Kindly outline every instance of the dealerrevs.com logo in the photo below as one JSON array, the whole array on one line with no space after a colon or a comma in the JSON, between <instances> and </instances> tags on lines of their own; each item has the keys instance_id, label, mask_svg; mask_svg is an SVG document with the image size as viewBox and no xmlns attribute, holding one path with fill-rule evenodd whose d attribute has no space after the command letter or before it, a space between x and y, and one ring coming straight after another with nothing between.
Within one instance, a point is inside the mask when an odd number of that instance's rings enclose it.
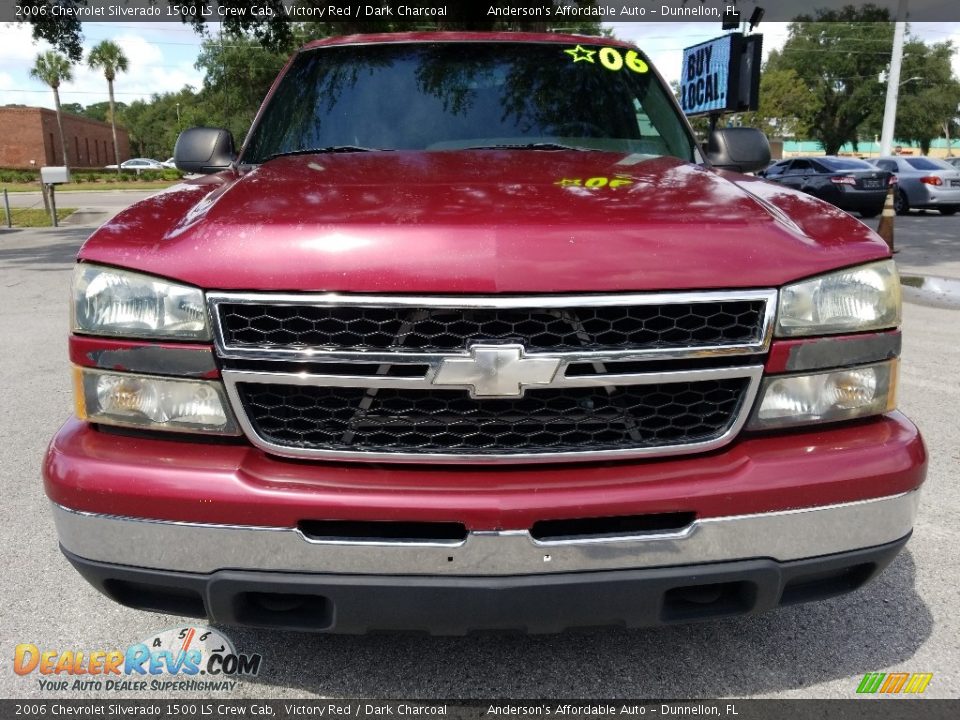
<instances>
[{"instance_id":1,"label":"dealerrevs.com logo","mask_svg":"<svg viewBox=\"0 0 960 720\"><path fill-rule=\"evenodd\" d=\"M933 677L933 673L908 673L904 672L890 673L867 673L862 679L856 691L860 694L882 694L886 695L901 694L923 694Z\"/></svg>"},{"instance_id":2,"label":"dealerrevs.com logo","mask_svg":"<svg viewBox=\"0 0 960 720\"><path fill-rule=\"evenodd\" d=\"M21 676L36 675L40 689L46 691L214 691L232 691L238 684L238 679L256 676L262 668L262 655L237 653L231 640L218 631L203 627L189 626L167 630L123 650L85 649L54 650L27 643L17 645L14 654L14 671Z\"/></svg>"}]
</instances>

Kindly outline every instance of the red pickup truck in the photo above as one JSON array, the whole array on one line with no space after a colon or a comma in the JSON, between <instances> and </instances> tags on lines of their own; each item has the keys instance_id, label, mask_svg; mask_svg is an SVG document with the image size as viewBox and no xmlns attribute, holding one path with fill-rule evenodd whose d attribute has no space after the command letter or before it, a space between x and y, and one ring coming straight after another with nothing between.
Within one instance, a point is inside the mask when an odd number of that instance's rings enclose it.
<instances>
[{"instance_id":1,"label":"red pickup truck","mask_svg":"<svg viewBox=\"0 0 960 720\"><path fill-rule=\"evenodd\" d=\"M857 220L819 200L742 173L766 166L770 148L757 130L721 127L701 147L663 81L640 50L616 40L551 34L412 34L326 38L297 51L272 88L238 154L227 131L199 127L182 133L175 152L179 168L201 174L120 213L86 240L74 273L71 351L76 410L50 444L43 472L63 552L81 574L107 596L125 605L243 625L336 632L411 628L449 635L490 628L550 632L570 627L661 624L753 613L857 589L885 567L909 539L927 458L918 429L895 409L900 341L900 283L886 243Z\"/></svg>"}]
</instances>

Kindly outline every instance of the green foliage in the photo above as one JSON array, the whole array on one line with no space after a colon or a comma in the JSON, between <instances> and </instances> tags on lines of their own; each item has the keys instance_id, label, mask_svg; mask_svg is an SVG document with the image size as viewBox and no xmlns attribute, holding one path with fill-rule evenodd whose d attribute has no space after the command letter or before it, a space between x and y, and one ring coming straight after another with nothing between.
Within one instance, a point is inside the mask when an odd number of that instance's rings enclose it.
<instances>
[{"instance_id":1,"label":"green foliage","mask_svg":"<svg viewBox=\"0 0 960 720\"><path fill-rule=\"evenodd\" d=\"M119 46L110 40L103 40L91 49L87 59L88 66L93 69L101 69L108 82L112 82L118 72L126 72L128 68L128 60Z\"/></svg>"},{"instance_id":2,"label":"green foliage","mask_svg":"<svg viewBox=\"0 0 960 720\"><path fill-rule=\"evenodd\" d=\"M39 182L39 171L0 169L0 183L16 183Z\"/></svg>"},{"instance_id":3,"label":"green foliage","mask_svg":"<svg viewBox=\"0 0 960 720\"><path fill-rule=\"evenodd\" d=\"M33 40L45 40L73 62L79 62L82 57L82 41L81 24L76 15L70 12L75 7L88 5L88 0L17 0L17 6L25 9L24 16L29 18L32 29ZM66 12L53 14L53 5L61 6Z\"/></svg>"},{"instance_id":4,"label":"green foliage","mask_svg":"<svg viewBox=\"0 0 960 720\"><path fill-rule=\"evenodd\" d=\"M791 68L782 69L766 68L761 76L758 111L743 114L743 124L761 129L772 137L807 137L811 129L807 124L807 109L814 100L809 90L801 81L795 70Z\"/></svg>"},{"instance_id":5,"label":"green foliage","mask_svg":"<svg viewBox=\"0 0 960 720\"><path fill-rule=\"evenodd\" d=\"M899 141L918 144L924 154L928 153L932 140L945 135L957 136L957 109L960 102L960 83L953 75L951 64L954 48L950 41L928 46L918 40L912 39L905 44L894 136ZM874 125L882 127L882 115L874 118Z\"/></svg>"},{"instance_id":6,"label":"green foliage","mask_svg":"<svg viewBox=\"0 0 960 720\"><path fill-rule=\"evenodd\" d=\"M444 30L511 30L522 29L534 31L557 29L590 34L601 34L599 21L561 18L557 21L532 22L506 19L480 11L476 2L449 2L445 0L435 0L423 4L446 8L449 14L434 21L425 21L420 25L403 20L344 18L335 22L312 22L305 25L314 37L345 34L393 32L421 29ZM226 36L249 36L264 48L274 52L288 52L297 42L298 27L286 20L282 0L263 0L259 5L273 8L273 17L229 16L222 18L209 14L209 8L217 1L221 6L235 3L239 0L180 0L179 4L192 7L194 11L186 20L199 32L203 32L207 18L217 17ZM396 9L407 0L375 0L366 4L394 11L393 17L397 17ZM550 0L554 6L571 5L582 7L598 5L598 0ZM506 8L516 5L515 0L491 0L482 4L482 8ZM300 4L322 7L327 4L324 0L306 0Z\"/></svg>"},{"instance_id":7,"label":"green foliage","mask_svg":"<svg viewBox=\"0 0 960 720\"><path fill-rule=\"evenodd\" d=\"M192 111L191 122L183 121L182 128L202 124L230 129L238 144L242 142L264 98L277 75L289 58L290 48L299 46L310 40L335 35L365 32L385 32L408 31L413 27L410 22L370 21L323 23L284 23L283 43L278 44L277 35L270 42L248 28L235 35L224 34L220 40L204 41L196 66L205 73L204 86ZM523 28L546 30L555 29L597 35L606 35L597 21L576 20L552 24L544 23L535 29L528 22ZM453 20L444 24L428 23L430 29L449 29L472 24ZM490 22L482 29L507 28L518 23ZM576 4L595 4L593 0L584 0ZM399 2L383 2L394 7ZM230 24L225 22L224 27L229 30Z\"/></svg>"},{"instance_id":8,"label":"green foliage","mask_svg":"<svg viewBox=\"0 0 960 720\"><path fill-rule=\"evenodd\" d=\"M114 157L117 161L120 157L119 146L116 130L116 115L113 83L118 72L125 72L128 68L128 60L118 45L109 40L103 40L91 49L87 61L90 68L102 70L108 85L109 107L109 118L112 128L114 151ZM120 172L119 166L116 171Z\"/></svg>"},{"instance_id":9,"label":"green foliage","mask_svg":"<svg viewBox=\"0 0 960 720\"><path fill-rule=\"evenodd\" d=\"M182 129L202 125L227 128L232 132L238 144L242 142L266 93L293 49L309 40L336 34L407 31L417 29L448 30L501 30L520 29L536 31L560 30L582 34L609 35L598 21L560 18L555 21L538 23L493 19L476 20L478 13L467 4L439 3L449 8L451 15L440 22L425 22L420 26L405 21L348 19L343 22L292 23L280 18L284 15L280 0L263 0L275 9L274 21L248 15L224 17L217 39L204 40L196 65L205 75L203 88L199 91L186 87L178 92L152 96L150 100L116 104L116 120L130 133L132 155L164 159L171 156L177 136ZM68 6L86 5L88 0L17 0L20 5L49 6L45 18L32 17L34 37L46 39L74 59L80 59L81 28L79 23L51 18L50 3ZM126 69L126 59L121 63L116 54L120 49L108 40L94 48L88 60L91 66L103 68L108 79ZM211 7L211 0L180 0L179 5L196 8L196 17L183 19L199 33L206 33L205 18L220 16L200 13L202 9ZM109 103L99 102L82 109L82 114L101 121L110 122ZM396 8L402 0L380 0L372 4ZM574 0L574 5L585 6L597 5L597 0ZM491 5L505 7L512 4L507 0L499 0ZM220 0L220 5L235 4L241 0ZM553 0L554 4L570 4L565 0ZM325 5L319 0L314 0L315 5Z\"/></svg>"},{"instance_id":10,"label":"green foliage","mask_svg":"<svg viewBox=\"0 0 960 720\"><path fill-rule=\"evenodd\" d=\"M203 42L195 67L205 73L204 86L198 99L204 124L230 129L238 143L242 142L262 101L279 72L289 58L289 52L268 49L251 37L224 38L222 42L211 40ZM304 43L307 38L301 27L296 27L296 44ZM195 123L185 123L183 127L188 127Z\"/></svg>"},{"instance_id":11,"label":"green foliage","mask_svg":"<svg viewBox=\"0 0 960 720\"><path fill-rule=\"evenodd\" d=\"M47 84L52 89L54 97L60 145L62 149L64 166L69 167L69 151L64 135L62 120L62 111L58 88L62 82L72 81L72 61L67 57L55 51L47 51L36 56L35 62L29 73L31 77L37 78Z\"/></svg>"},{"instance_id":12,"label":"green foliage","mask_svg":"<svg viewBox=\"0 0 960 720\"><path fill-rule=\"evenodd\" d=\"M131 171L123 171L119 177L120 181L125 182L141 180L142 181L173 181L181 178L183 174L179 171L174 169L165 169L163 170L144 170L138 174ZM114 170L109 171L80 171L71 173L71 183L118 182L118 176Z\"/></svg>"},{"instance_id":13,"label":"green foliage","mask_svg":"<svg viewBox=\"0 0 960 720\"><path fill-rule=\"evenodd\" d=\"M14 227L50 227L52 224L49 212L41 208L11 208L11 222ZM76 208L57 208L57 214L58 222L76 212ZM6 218L2 206L0 206L0 225L6 226Z\"/></svg>"},{"instance_id":14,"label":"green foliage","mask_svg":"<svg viewBox=\"0 0 960 720\"><path fill-rule=\"evenodd\" d=\"M110 122L110 105L109 101L101 101L103 102L94 103L83 108L82 114L86 117L103 122ZM128 106L125 102L115 102L115 111L119 120Z\"/></svg>"},{"instance_id":15,"label":"green foliage","mask_svg":"<svg viewBox=\"0 0 960 720\"><path fill-rule=\"evenodd\" d=\"M43 82L55 90L64 82L72 81L72 63L68 57L54 51L48 51L37 55L34 65L29 72L30 76Z\"/></svg>"},{"instance_id":16,"label":"green foliage","mask_svg":"<svg viewBox=\"0 0 960 720\"><path fill-rule=\"evenodd\" d=\"M708 116L700 116L688 117L687 119L690 124L696 138L701 142L707 139L709 132L709 127L710 121ZM675 80L670 82L670 87L675 99L679 103L681 99L681 83Z\"/></svg>"},{"instance_id":17,"label":"green foliage","mask_svg":"<svg viewBox=\"0 0 960 720\"><path fill-rule=\"evenodd\" d=\"M222 120L222 116L215 116L211 108L201 95L190 88L186 87L175 93L154 94L149 101L138 100L131 103L121 111L118 104L118 124L129 131L132 156L154 158L162 161L172 156L175 143L180 131L189 127L208 125L216 125L216 120Z\"/></svg>"},{"instance_id":18,"label":"green foliage","mask_svg":"<svg viewBox=\"0 0 960 720\"><path fill-rule=\"evenodd\" d=\"M114 170L71 170L71 185L80 184L122 182L137 182L176 181L182 177L183 173L175 169L165 169L163 170L144 170L139 175L131 171L124 171L119 177ZM39 170L0 169L0 183L8 184L39 183Z\"/></svg>"},{"instance_id":19,"label":"green foliage","mask_svg":"<svg viewBox=\"0 0 960 720\"><path fill-rule=\"evenodd\" d=\"M765 68L766 73L793 71L805 96L796 106L794 93L783 93L784 75L777 84L782 96L776 101L787 104L798 132L805 131L823 147L827 154L835 154L845 142L858 142L858 130L868 118L882 111L885 92L877 78L888 62L892 45L893 25L886 10L871 5L849 6L837 11L819 11L815 18L804 17L790 24L788 38L782 50L772 52Z\"/></svg>"},{"instance_id":20,"label":"green foliage","mask_svg":"<svg viewBox=\"0 0 960 720\"><path fill-rule=\"evenodd\" d=\"M84 106L79 103L63 103L61 106L63 111L66 112L102 122L110 122L110 110L108 101L103 101ZM129 106L123 101L114 103L118 119L122 117L124 111Z\"/></svg>"}]
</instances>

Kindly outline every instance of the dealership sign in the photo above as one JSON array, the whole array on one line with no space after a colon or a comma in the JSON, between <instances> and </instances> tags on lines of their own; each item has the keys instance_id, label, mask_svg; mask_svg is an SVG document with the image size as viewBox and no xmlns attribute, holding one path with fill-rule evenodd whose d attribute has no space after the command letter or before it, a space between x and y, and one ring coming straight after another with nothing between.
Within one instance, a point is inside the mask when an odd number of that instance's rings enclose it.
<instances>
[{"instance_id":1,"label":"dealership sign","mask_svg":"<svg viewBox=\"0 0 960 720\"><path fill-rule=\"evenodd\" d=\"M680 91L681 107L686 115L718 114L725 112L739 112L757 109L762 47L762 35L745 36L740 33L731 33L684 49Z\"/></svg>"}]
</instances>

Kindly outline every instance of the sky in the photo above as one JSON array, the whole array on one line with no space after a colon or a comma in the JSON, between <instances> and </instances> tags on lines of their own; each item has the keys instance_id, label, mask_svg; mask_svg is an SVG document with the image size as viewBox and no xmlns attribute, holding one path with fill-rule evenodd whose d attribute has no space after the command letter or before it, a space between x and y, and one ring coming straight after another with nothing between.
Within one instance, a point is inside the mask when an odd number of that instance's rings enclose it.
<instances>
[{"instance_id":1,"label":"sky","mask_svg":"<svg viewBox=\"0 0 960 720\"><path fill-rule=\"evenodd\" d=\"M118 101L130 102L137 99L148 99L152 94L177 91L186 85L200 89L204 75L194 67L203 38L190 28L174 22L104 23L84 22L83 27L85 52L100 40L111 39L119 44L130 61L129 71L118 76L115 82L115 94ZM29 77L29 70L37 54L50 48L45 42L33 42L28 24L0 23L0 105L13 103L36 106L53 107L52 93L46 85ZM645 51L668 82L679 78L683 48L722 34L716 23L627 22L610 24L617 37L634 42ZM87 105L107 100L106 83L102 74L81 64L74 67L74 80L61 86L61 102ZM960 78L960 23L910 23L911 32L928 42L941 42L951 38L958 49L954 55L954 72ZM758 29L764 36L764 54L782 46L787 36L787 23L763 22Z\"/></svg>"},{"instance_id":2,"label":"sky","mask_svg":"<svg viewBox=\"0 0 960 720\"><path fill-rule=\"evenodd\" d=\"M119 44L129 61L129 72L119 74L115 82L115 96L118 101L130 102L137 99L148 99L151 94L178 91L185 85L200 89L204 75L194 67L203 38L179 23L154 22L108 23L84 22L84 56L99 40L110 39ZM37 54L51 48L46 42L34 42L30 28L26 23L0 23L0 105L13 103L53 108L53 97L50 88L40 81L29 78L29 71ZM60 94L62 103L76 102L86 105L107 100L106 82L100 70L92 70L83 63L73 67L74 81L61 85Z\"/></svg>"}]
</instances>

